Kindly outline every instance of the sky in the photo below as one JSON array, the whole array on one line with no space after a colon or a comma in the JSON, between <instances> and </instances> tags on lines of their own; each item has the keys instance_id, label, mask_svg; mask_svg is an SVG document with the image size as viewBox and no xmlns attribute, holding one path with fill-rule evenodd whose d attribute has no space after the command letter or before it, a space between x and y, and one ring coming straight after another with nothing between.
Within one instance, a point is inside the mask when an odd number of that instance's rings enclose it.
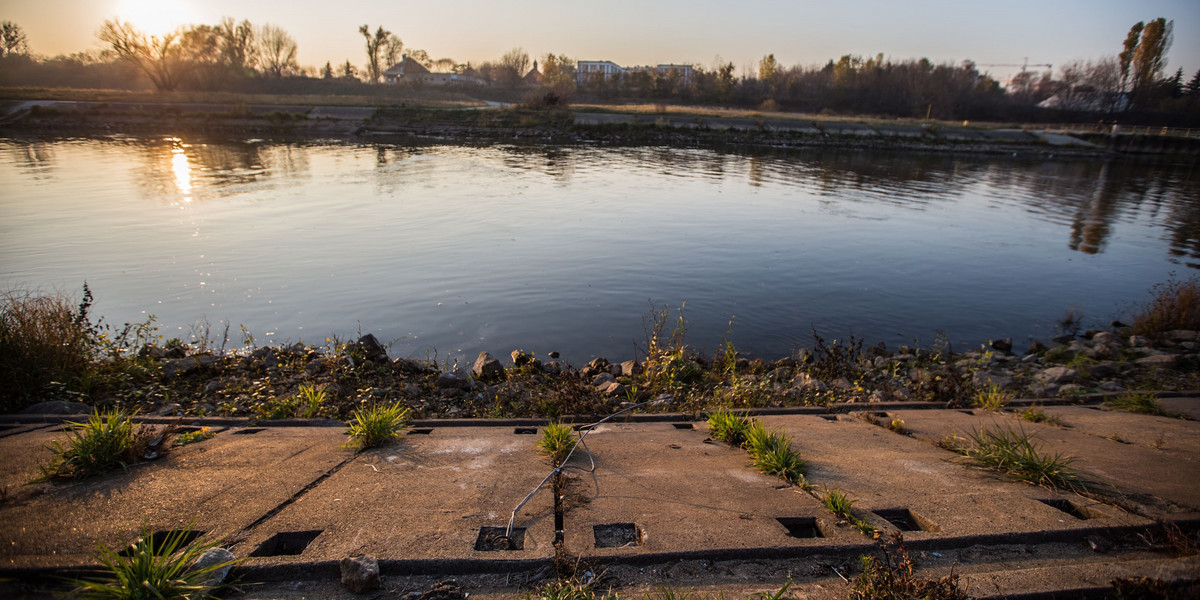
<instances>
[{"instance_id":1,"label":"sky","mask_svg":"<svg viewBox=\"0 0 1200 600\"><path fill-rule=\"evenodd\" d=\"M365 64L365 52L358 26L384 27L401 37L406 47L425 49L432 58L450 57L458 62L494 60L513 47L521 47L535 57L551 52L585 60L611 60L624 66L666 63L711 65L732 61L739 69L753 70L761 57L771 52L782 65L819 65L845 54L872 56L880 52L894 60L926 57L935 63L972 60L1001 80L1021 69L986 65L1053 64L1056 72L1066 61L1116 55L1131 24L1163 17L1174 21L1174 43L1169 53L1168 74L1182 66L1187 81L1200 67L1200 1L1196 0L822 0L744 0L736 2L705 0L509 0L452 0L445 2L390 0L340 0L332 3L309 0L0 0L0 19L15 22L25 30L32 51L43 56L100 48L95 34L105 19L119 17L149 31L189 23L215 23L225 16L281 26L297 40L301 67L318 67L327 62Z\"/></svg>"}]
</instances>

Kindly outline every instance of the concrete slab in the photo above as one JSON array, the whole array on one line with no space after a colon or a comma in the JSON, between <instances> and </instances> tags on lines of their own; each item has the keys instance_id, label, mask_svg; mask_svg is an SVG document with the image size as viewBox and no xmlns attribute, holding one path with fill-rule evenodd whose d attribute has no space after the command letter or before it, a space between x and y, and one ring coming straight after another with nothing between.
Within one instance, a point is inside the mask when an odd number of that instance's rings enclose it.
<instances>
[{"instance_id":1,"label":"concrete slab","mask_svg":"<svg viewBox=\"0 0 1200 600\"><path fill-rule=\"evenodd\" d=\"M90 564L96 541L115 547L127 542L146 527L156 530L181 529L194 517L195 529L219 536L232 535L294 496L306 486L352 455L340 445L346 440L344 430L333 428L265 428L253 434L238 434L255 428L236 428L211 439L175 449L163 459L79 481L23 485L0 508L0 565L11 567ZM0 439L0 455L7 460L48 439L46 433Z\"/></svg>"},{"instance_id":2,"label":"concrete slab","mask_svg":"<svg viewBox=\"0 0 1200 600\"><path fill-rule=\"evenodd\" d=\"M990 140L1011 143L1025 143L1036 142L1039 138L1028 132L1017 129L986 129L982 130L977 130L981 135Z\"/></svg>"},{"instance_id":3,"label":"concrete slab","mask_svg":"<svg viewBox=\"0 0 1200 600\"><path fill-rule=\"evenodd\" d=\"M535 450L538 435L514 434L514 428L438 427L426 434L409 434L393 446L364 452L313 490L255 529L233 550L240 555L247 555L276 533L322 531L301 554L306 560L336 560L356 553L391 559L454 559L469 558L512 559L552 557L553 526L552 497L547 488L534 497L519 514L516 526L526 528L523 551L477 551L473 549L481 527L506 527L511 511L550 471L549 462ZM255 563L268 563L293 557L250 559Z\"/></svg>"},{"instance_id":4,"label":"concrete slab","mask_svg":"<svg viewBox=\"0 0 1200 600\"><path fill-rule=\"evenodd\" d=\"M1124 443L1087 433L1091 430L1099 432L1106 428L1084 419L1079 430L1065 429L1046 424L1023 422L1012 414L972 411L896 411L895 417L904 420L906 429L926 441L934 442L950 435L964 436L985 427L1010 427L1032 433L1046 453L1063 453L1076 459L1071 466L1085 477L1100 484L1100 489L1110 486L1117 491L1116 501L1132 501L1131 507L1151 516L1166 518L1194 518L1200 516L1200 488L1194 484L1200 480L1200 449L1186 441L1172 449L1159 449ZM1172 439L1194 440L1194 422L1162 418L1161 426L1172 431ZM1133 430L1141 430L1146 425L1137 425ZM1079 418L1080 413L1072 412L1072 418ZM1055 406L1054 411L1066 410ZM1093 411L1099 419L1100 411Z\"/></svg>"},{"instance_id":5,"label":"concrete slab","mask_svg":"<svg viewBox=\"0 0 1200 600\"><path fill-rule=\"evenodd\" d=\"M768 130L803 134L804 135L818 135L822 133L815 123L810 121L786 120L768 120L765 126Z\"/></svg>"},{"instance_id":6,"label":"concrete slab","mask_svg":"<svg viewBox=\"0 0 1200 600\"><path fill-rule=\"evenodd\" d=\"M669 423L647 424L605 424L585 438L598 467L594 474L576 474L580 502L565 515L567 549L574 554L594 556L631 556L654 553L866 543L862 536L839 534L827 526L828 538L799 538L791 536L778 518L812 518L829 521L817 501L800 489L754 470L746 453L722 443L707 441L708 433L703 423L682 430ZM607 526L630 523L637 528L636 540L620 547L598 547L595 526Z\"/></svg>"},{"instance_id":7,"label":"concrete slab","mask_svg":"<svg viewBox=\"0 0 1200 600\"><path fill-rule=\"evenodd\" d=\"M1100 147L1096 145L1065 134L1052 133L1048 132L1033 132L1033 134L1045 143L1054 146L1077 146L1095 148Z\"/></svg>"},{"instance_id":8,"label":"concrete slab","mask_svg":"<svg viewBox=\"0 0 1200 600\"><path fill-rule=\"evenodd\" d=\"M629 114L589 113L574 113L574 125L594 125L617 124L629 124L637 121L636 116Z\"/></svg>"},{"instance_id":9,"label":"concrete slab","mask_svg":"<svg viewBox=\"0 0 1200 600\"><path fill-rule=\"evenodd\" d=\"M919 126L907 125L874 125L873 127L882 137L907 138L913 139L926 137L930 135L925 129Z\"/></svg>"},{"instance_id":10,"label":"concrete slab","mask_svg":"<svg viewBox=\"0 0 1200 600\"><path fill-rule=\"evenodd\" d=\"M809 482L820 488L839 489L849 494L861 511L884 511L858 515L882 528L897 529L880 516L907 516L910 524L921 529L902 531L908 540L984 535L1011 534L1092 527L1097 523L1071 516L1046 503L1068 502L1092 509L1096 515L1104 514L1104 526L1146 524L1148 520L1127 514L1114 507L1095 507L1096 502L1070 494L1058 494L1035 486L1003 480L986 471L968 468L961 464L958 455L844 414L832 421L818 416L785 416L761 418L768 428L781 427L792 437L794 445L810 463ZM925 415L952 411L908 411Z\"/></svg>"},{"instance_id":11,"label":"concrete slab","mask_svg":"<svg viewBox=\"0 0 1200 600\"><path fill-rule=\"evenodd\" d=\"M309 119L328 119L358 121L369 119L374 115L376 108L372 107L337 107L320 106L312 108L308 115Z\"/></svg>"},{"instance_id":12,"label":"concrete slab","mask_svg":"<svg viewBox=\"0 0 1200 600\"><path fill-rule=\"evenodd\" d=\"M855 123L833 122L822 122L817 125L825 134L843 136L870 137L874 137L879 135L874 129L866 125Z\"/></svg>"},{"instance_id":13,"label":"concrete slab","mask_svg":"<svg viewBox=\"0 0 1200 600\"><path fill-rule=\"evenodd\" d=\"M978 130L971 129L940 126L933 131L933 135L938 138L949 141L983 141L988 138Z\"/></svg>"}]
</instances>

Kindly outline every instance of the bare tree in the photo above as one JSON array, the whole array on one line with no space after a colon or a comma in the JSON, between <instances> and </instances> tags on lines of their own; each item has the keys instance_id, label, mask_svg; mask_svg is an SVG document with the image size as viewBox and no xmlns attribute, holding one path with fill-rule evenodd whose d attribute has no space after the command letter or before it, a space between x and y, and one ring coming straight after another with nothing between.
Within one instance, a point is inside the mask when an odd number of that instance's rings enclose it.
<instances>
[{"instance_id":1,"label":"bare tree","mask_svg":"<svg viewBox=\"0 0 1200 600\"><path fill-rule=\"evenodd\" d=\"M297 48L296 41L282 28L267 23L258 29L256 45L258 59L264 74L271 77L280 78L286 74L292 74L298 70L298 65L296 60Z\"/></svg>"},{"instance_id":2,"label":"bare tree","mask_svg":"<svg viewBox=\"0 0 1200 600\"><path fill-rule=\"evenodd\" d=\"M183 53L179 43L179 32L173 32L159 36L155 35L147 36L131 24L115 19L106 21L98 33L98 38L103 42L121 59L131 63L147 76L159 91L172 91L179 85L180 77L191 67Z\"/></svg>"},{"instance_id":3,"label":"bare tree","mask_svg":"<svg viewBox=\"0 0 1200 600\"><path fill-rule=\"evenodd\" d=\"M389 68L400 60L404 49L404 45L400 38L394 34L390 34L384 44L382 53L385 59L381 65L384 69Z\"/></svg>"},{"instance_id":4,"label":"bare tree","mask_svg":"<svg viewBox=\"0 0 1200 600\"><path fill-rule=\"evenodd\" d=\"M0 58L28 54L28 45L26 35L20 26L10 21L4 21L0 23Z\"/></svg>"},{"instance_id":5,"label":"bare tree","mask_svg":"<svg viewBox=\"0 0 1200 600\"><path fill-rule=\"evenodd\" d=\"M222 61L238 74L243 74L254 69L256 62L256 37L254 27L247 19L238 24L232 18L224 17L216 27Z\"/></svg>"},{"instance_id":6,"label":"bare tree","mask_svg":"<svg viewBox=\"0 0 1200 600\"><path fill-rule=\"evenodd\" d=\"M494 68L493 78L505 85L517 85L530 68L530 56L520 47L512 49L503 55L498 64Z\"/></svg>"},{"instance_id":7,"label":"bare tree","mask_svg":"<svg viewBox=\"0 0 1200 600\"><path fill-rule=\"evenodd\" d=\"M366 48L368 60L367 67L368 72L367 75L370 83L377 83L381 73L380 65L382 52L386 49L385 45L392 36L391 32L386 30L381 26L372 34L368 25L363 24L359 29L359 33L366 39Z\"/></svg>"}]
</instances>

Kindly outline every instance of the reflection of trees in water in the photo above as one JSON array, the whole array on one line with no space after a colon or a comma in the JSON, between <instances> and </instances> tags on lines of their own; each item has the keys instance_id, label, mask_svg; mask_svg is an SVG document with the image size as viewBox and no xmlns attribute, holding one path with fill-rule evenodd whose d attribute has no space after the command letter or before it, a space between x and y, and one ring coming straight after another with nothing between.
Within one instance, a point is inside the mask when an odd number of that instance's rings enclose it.
<instances>
[{"instance_id":1,"label":"reflection of trees in water","mask_svg":"<svg viewBox=\"0 0 1200 600\"><path fill-rule=\"evenodd\" d=\"M1178 198L1168 206L1165 226L1169 233L1169 252L1175 262L1180 262L1191 268L1200 269L1200 183L1193 167L1185 169L1181 167L1170 182L1172 189L1177 190Z\"/></svg>"},{"instance_id":2,"label":"reflection of trees in water","mask_svg":"<svg viewBox=\"0 0 1200 600\"><path fill-rule=\"evenodd\" d=\"M558 185L563 186L569 185L578 165L579 157L579 151L573 148L558 146L526 146L518 145L503 147L502 161L505 167L522 171L537 173L551 177Z\"/></svg>"},{"instance_id":3,"label":"reflection of trees in water","mask_svg":"<svg viewBox=\"0 0 1200 600\"><path fill-rule=\"evenodd\" d=\"M49 180L58 166L53 145L42 142L30 142L11 140L10 143L4 144L5 153L10 156L9 162L20 165L22 174L27 175L36 181Z\"/></svg>"},{"instance_id":4,"label":"reflection of trees in water","mask_svg":"<svg viewBox=\"0 0 1200 600\"><path fill-rule=\"evenodd\" d=\"M284 145L270 145L252 142L226 142L204 143L183 139L167 139L141 143L142 169L146 176L138 178L139 185L158 195L184 194L190 198L202 198L211 193L220 196L236 192L241 186L291 178L307 173L309 169L307 150L304 146Z\"/></svg>"}]
</instances>

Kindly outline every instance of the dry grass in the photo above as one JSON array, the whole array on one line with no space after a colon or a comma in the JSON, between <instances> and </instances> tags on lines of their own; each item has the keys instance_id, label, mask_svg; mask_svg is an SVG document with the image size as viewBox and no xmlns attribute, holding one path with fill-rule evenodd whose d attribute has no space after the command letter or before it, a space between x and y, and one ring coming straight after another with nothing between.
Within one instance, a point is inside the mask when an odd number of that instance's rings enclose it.
<instances>
[{"instance_id":1,"label":"dry grass","mask_svg":"<svg viewBox=\"0 0 1200 600\"><path fill-rule=\"evenodd\" d=\"M1152 288L1153 298L1144 305L1133 317L1129 332L1134 335L1153 336L1167 331L1178 330L1200 330L1200 280L1194 277L1187 280L1180 281L1173 278Z\"/></svg>"},{"instance_id":2,"label":"dry grass","mask_svg":"<svg viewBox=\"0 0 1200 600\"><path fill-rule=\"evenodd\" d=\"M207 92L163 92L120 90L23 87L0 87L0 100L28 100L33 99L90 102L177 103L218 104L332 106L392 106L402 102L416 102L423 106L454 107L468 107L483 106L482 102L476 101L463 94L430 93L419 90L397 88L394 93L382 95L294 94L267 94L211 91Z\"/></svg>"},{"instance_id":3,"label":"dry grass","mask_svg":"<svg viewBox=\"0 0 1200 600\"><path fill-rule=\"evenodd\" d=\"M7 412L23 408L28 400L35 397L51 382L74 383L88 370L91 358L85 307L75 308L75 302L62 293L42 294L24 290L6 292L0 298L0 386L4 391L0 409Z\"/></svg>"}]
</instances>

